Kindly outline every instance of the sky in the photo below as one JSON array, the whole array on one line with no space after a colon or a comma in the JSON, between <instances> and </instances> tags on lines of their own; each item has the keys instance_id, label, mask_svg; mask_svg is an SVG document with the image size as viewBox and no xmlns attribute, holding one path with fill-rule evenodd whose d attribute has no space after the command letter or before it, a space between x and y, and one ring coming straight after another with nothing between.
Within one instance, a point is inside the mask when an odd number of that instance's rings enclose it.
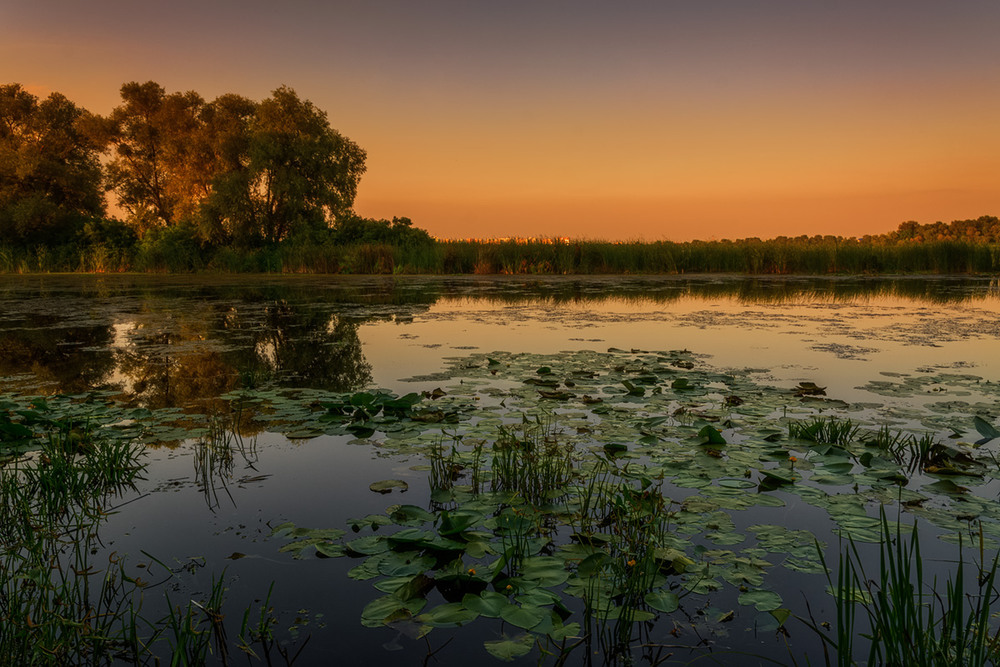
<instances>
[{"instance_id":1,"label":"sky","mask_svg":"<svg viewBox=\"0 0 1000 667\"><path fill-rule=\"evenodd\" d=\"M925 223L1000 214L1000 4L994 0L824 1L521 1L370 0L344 1L176 0L167 4L116 0L0 0L0 83L18 82L40 97L57 90L94 113L107 114L118 102L123 82L154 80L171 92L195 90L208 100L230 91L261 100L283 84L327 112L332 126L368 151L355 209L368 217L406 216L438 238L548 236L621 240L677 240L834 234L852 236L888 232L907 219Z\"/></svg>"}]
</instances>

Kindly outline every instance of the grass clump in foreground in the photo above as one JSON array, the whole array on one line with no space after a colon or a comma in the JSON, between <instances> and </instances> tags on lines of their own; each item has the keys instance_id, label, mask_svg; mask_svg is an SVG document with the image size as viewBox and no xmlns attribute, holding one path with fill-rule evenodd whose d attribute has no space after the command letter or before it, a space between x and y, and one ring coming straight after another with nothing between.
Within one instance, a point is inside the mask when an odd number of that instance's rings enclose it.
<instances>
[{"instance_id":1,"label":"grass clump in foreground","mask_svg":"<svg viewBox=\"0 0 1000 667\"><path fill-rule=\"evenodd\" d=\"M30 409L0 414L0 445L6 459L0 466L0 665L68 665L157 664L167 654L171 664L205 664L211 655L220 664L229 664L230 646L223 621L224 579L214 577L210 595L201 602L190 600L183 606L168 603L165 616L151 621L143 615L143 593L149 583L128 573L126 557L112 552L101 562L94 556L105 552L99 534L113 502L134 489L144 470L142 445L133 438L94 426L101 417L83 421L62 415L39 399ZM275 642L272 630L275 620L269 606L270 593L259 609L259 617L247 608L234 647L253 659L271 661L272 652L282 656L287 665L296 659ZM150 555L172 577L176 573Z\"/></svg>"},{"instance_id":2,"label":"grass clump in foreground","mask_svg":"<svg viewBox=\"0 0 1000 667\"><path fill-rule=\"evenodd\" d=\"M954 575L946 580L944 594L938 589L936 576L929 586L925 579L917 525L913 525L908 539L898 521L891 529L883 508L881 512L882 541L880 545L878 574L867 572L854 540L840 555L836 585L830 580L830 591L835 597L837 624L835 637L831 638L813 622L805 621L825 642L826 664L832 664L828 649L834 649L836 665L845 666L855 665L856 643L861 636L870 643L866 665L1000 665L1000 629L992 630L993 604L1000 594L995 586L999 555L988 565L981 555L975 579L978 590L966 591L968 575L959 545L959 557ZM869 629L867 634L857 634L858 605Z\"/></svg>"}]
</instances>

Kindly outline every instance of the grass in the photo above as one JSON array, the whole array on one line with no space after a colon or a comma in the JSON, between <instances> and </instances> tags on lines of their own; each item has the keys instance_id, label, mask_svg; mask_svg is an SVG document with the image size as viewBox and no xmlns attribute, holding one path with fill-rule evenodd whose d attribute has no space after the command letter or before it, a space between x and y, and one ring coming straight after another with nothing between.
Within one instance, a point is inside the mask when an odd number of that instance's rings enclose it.
<instances>
[{"instance_id":1,"label":"grass","mask_svg":"<svg viewBox=\"0 0 1000 667\"><path fill-rule=\"evenodd\" d=\"M835 637L830 637L810 619L805 622L821 636L826 647L833 650L835 663L842 666L856 665L859 614L867 623L867 632L862 635L869 643L866 665L978 665L997 664L1000 659L1000 629L994 628L994 603L1000 593L995 586L999 555L989 563L985 562L980 533L980 563L974 576L967 573L961 546L954 573L945 582L943 591L939 590L937 578L926 580L917 524L913 525L908 538L898 520L891 527L883 508L880 515L882 536L878 573L870 572L854 541L840 553L836 585L830 580L830 592L834 595L837 621ZM973 590L966 590L971 579L977 584ZM831 664L831 656L826 652L826 664Z\"/></svg>"},{"instance_id":2,"label":"grass","mask_svg":"<svg viewBox=\"0 0 1000 667\"><path fill-rule=\"evenodd\" d=\"M435 241L428 239L420 243L337 241L333 237L305 242L295 239L268 246L243 249L231 246L211 246L176 230L145 239L131 249L105 245L77 246L73 244L33 248L0 246L0 273L61 272L180 272L205 271L241 273L282 273L548 275L737 273L753 275L910 274L975 274L1000 272L1000 243L982 239L907 240L875 238L809 237L676 242L613 242L594 240L535 239Z\"/></svg>"},{"instance_id":3,"label":"grass","mask_svg":"<svg viewBox=\"0 0 1000 667\"><path fill-rule=\"evenodd\" d=\"M65 427L50 432L33 457L19 459L0 469L0 519L2 587L0 597L0 662L11 664L88 661L99 664L117 654L136 655L140 652L136 596L141 592L142 583L128 576L121 561L112 555L105 564L94 562L92 555L99 550L98 529L105 516L107 501L132 487L142 468L138 461L142 451L129 441L95 441L89 430Z\"/></svg>"},{"instance_id":4,"label":"grass","mask_svg":"<svg viewBox=\"0 0 1000 667\"><path fill-rule=\"evenodd\" d=\"M833 418L816 417L806 421L792 421L788 423L788 433L790 438L795 438L819 444L829 444L843 446L852 442L859 436L860 428L849 419L840 420Z\"/></svg>"},{"instance_id":5,"label":"grass","mask_svg":"<svg viewBox=\"0 0 1000 667\"><path fill-rule=\"evenodd\" d=\"M99 533L115 500L134 488L144 471L142 446L131 440L108 437L85 422L44 417L46 410L19 412L32 429L5 416L0 422L4 436L15 435L28 454L12 458L0 467L0 665L89 664L157 664L166 652L172 665L204 665L209 656L219 664L229 664L233 645L251 658L272 664L272 652L290 664L299 656L276 644L270 630L274 617L265 600L256 623L249 623L250 609L245 613L238 643L232 644L225 635L223 577L214 579L207 600L189 600L182 606L168 603L165 617L150 620L142 609L148 583L129 573L127 558L116 553L107 555ZM237 448L233 436L217 426L206 449L216 452ZM205 464L218 474L220 454ZM154 558L168 573L169 580L175 573Z\"/></svg>"}]
</instances>

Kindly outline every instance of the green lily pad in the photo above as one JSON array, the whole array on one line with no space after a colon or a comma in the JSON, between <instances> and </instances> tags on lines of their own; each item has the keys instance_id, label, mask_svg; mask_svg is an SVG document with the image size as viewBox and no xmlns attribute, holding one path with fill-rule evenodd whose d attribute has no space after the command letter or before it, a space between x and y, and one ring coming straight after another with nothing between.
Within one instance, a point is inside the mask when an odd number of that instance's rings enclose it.
<instances>
[{"instance_id":1,"label":"green lily pad","mask_svg":"<svg viewBox=\"0 0 1000 667\"><path fill-rule=\"evenodd\" d=\"M671 613L679 607L679 599L678 595L672 592L663 590L651 591L645 594L644 599L645 603L655 610L666 613Z\"/></svg>"},{"instance_id":2,"label":"green lily pad","mask_svg":"<svg viewBox=\"0 0 1000 667\"><path fill-rule=\"evenodd\" d=\"M507 662L511 662L516 659L524 656L531 652L535 642L534 636L529 633L525 633L514 638L510 638L505 635L502 639L494 640L488 640L484 642L484 646L487 652L500 660Z\"/></svg>"},{"instance_id":3,"label":"green lily pad","mask_svg":"<svg viewBox=\"0 0 1000 667\"><path fill-rule=\"evenodd\" d=\"M402 492L407 491L409 487L408 483L402 480L391 479L389 480L384 480L372 483L369 486L371 491L383 494L387 494L391 492L395 489L398 489Z\"/></svg>"},{"instance_id":4,"label":"green lily pad","mask_svg":"<svg viewBox=\"0 0 1000 667\"><path fill-rule=\"evenodd\" d=\"M754 590L741 593L738 599L739 604L747 606L752 605L759 611L769 612L779 609L782 601L780 595L772 591L764 590Z\"/></svg>"}]
</instances>

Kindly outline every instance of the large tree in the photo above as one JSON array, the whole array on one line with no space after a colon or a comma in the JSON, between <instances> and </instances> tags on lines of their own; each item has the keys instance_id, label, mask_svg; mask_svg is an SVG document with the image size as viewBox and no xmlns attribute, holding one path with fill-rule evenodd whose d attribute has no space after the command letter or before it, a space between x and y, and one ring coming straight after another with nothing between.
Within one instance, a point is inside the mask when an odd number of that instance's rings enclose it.
<instances>
[{"instance_id":1,"label":"large tree","mask_svg":"<svg viewBox=\"0 0 1000 667\"><path fill-rule=\"evenodd\" d=\"M116 191L120 204L139 227L168 226L184 222L197 225L203 238L215 242L232 242L246 246L279 241L300 230L328 226L350 213L364 167L365 151L331 127L326 114L285 86L260 103L230 93L207 103L194 92L168 94L158 83L127 83L121 88L122 102L101 125L100 138L115 151L107 170L109 187Z\"/></svg>"},{"instance_id":2,"label":"large tree","mask_svg":"<svg viewBox=\"0 0 1000 667\"><path fill-rule=\"evenodd\" d=\"M150 81L145 83L129 82L121 87L122 102L101 124L98 135L103 144L113 149L112 158L107 166L107 186L116 192L119 204L128 214L130 221L143 229L155 226L170 226L193 215L206 191L211 174L194 141L201 127L200 114L206 102L195 92L167 94L160 84Z\"/></svg>"},{"instance_id":3,"label":"large tree","mask_svg":"<svg viewBox=\"0 0 1000 667\"><path fill-rule=\"evenodd\" d=\"M311 228L326 227L350 213L356 196L358 182L365 169L365 151L331 127L326 114L308 101L301 100L293 90L281 86L271 96L257 105L252 116L235 117L232 111L217 110L231 127L245 132L242 138L228 137L227 147L232 151L212 180L212 192L206 202L206 214L228 231L236 241L246 243L279 241L294 233ZM239 108L235 100L229 99L226 104ZM212 105L220 105L222 97Z\"/></svg>"},{"instance_id":4,"label":"large tree","mask_svg":"<svg viewBox=\"0 0 1000 667\"><path fill-rule=\"evenodd\" d=\"M60 94L54 92L42 102L15 83L0 86L0 241L25 245L59 243L74 234L87 219L104 214L104 203L100 188L101 174L97 148L83 128L90 115Z\"/></svg>"}]
</instances>

